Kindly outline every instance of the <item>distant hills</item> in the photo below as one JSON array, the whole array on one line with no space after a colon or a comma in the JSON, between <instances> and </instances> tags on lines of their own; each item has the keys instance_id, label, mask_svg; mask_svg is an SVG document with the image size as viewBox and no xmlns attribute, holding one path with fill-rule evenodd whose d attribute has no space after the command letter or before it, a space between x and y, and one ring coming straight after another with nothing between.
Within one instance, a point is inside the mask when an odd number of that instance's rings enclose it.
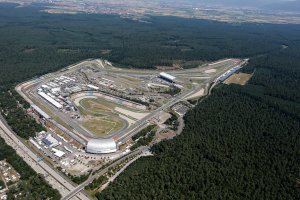
<instances>
[{"instance_id":1,"label":"distant hills","mask_svg":"<svg viewBox=\"0 0 300 200\"><path fill-rule=\"evenodd\" d=\"M293 0L295 1L290 1L280 2L268 4L262 7L264 9L271 10L286 11L295 12L299 12L300 14L300 0Z\"/></svg>"}]
</instances>

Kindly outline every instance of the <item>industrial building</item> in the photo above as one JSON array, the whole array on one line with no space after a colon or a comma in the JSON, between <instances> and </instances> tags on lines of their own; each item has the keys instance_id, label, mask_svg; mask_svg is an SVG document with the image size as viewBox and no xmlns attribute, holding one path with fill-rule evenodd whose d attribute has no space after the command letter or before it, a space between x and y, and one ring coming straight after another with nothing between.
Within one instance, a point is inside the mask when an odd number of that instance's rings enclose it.
<instances>
[{"instance_id":1,"label":"industrial building","mask_svg":"<svg viewBox=\"0 0 300 200\"><path fill-rule=\"evenodd\" d=\"M110 139L92 139L87 143L86 150L87 153L112 153L117 151L117 147L116 143L113 139L109 138Z\"/></svg>"},{"instance_id":2,"label":"industrial building","mask_svg":"<svg viewBox=\"0 0 300 200\"><path fill-rule=\"evenodd\" d=\"M172 83L175 82L176 77L173 76L164 72L161 72L159 75L159 77L167 81Z\"/></svg>"}]
</instances>

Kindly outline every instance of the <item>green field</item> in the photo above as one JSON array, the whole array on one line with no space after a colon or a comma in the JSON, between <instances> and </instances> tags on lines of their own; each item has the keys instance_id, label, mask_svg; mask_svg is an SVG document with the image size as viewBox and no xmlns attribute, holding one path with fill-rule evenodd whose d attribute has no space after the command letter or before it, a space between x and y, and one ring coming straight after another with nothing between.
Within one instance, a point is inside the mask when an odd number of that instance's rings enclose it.
<instances>
[{"instance_id":1,"label":"green field","mask_svg":"<svg viewBox=\"0 0 300 200\"><path fill-rule=\"evenodd\" d=\"M84 109L93 113L101 113L103 112L108 113L112 113L114 109L116 106L116 104L100 99L86 98L88 99L81 99L79 103Z\"/></svg>"},{"instance_id":2,"label":"green field","mask_svg":"<svg viewBox=\"0 0 300 200\"><path fill-rule=\"evenodd\" d=\"M119 120L121 119L117 117L106 117L102 118L93 118L89 119L82 123L82 124L85 128L93 133L97 136L104 136L113 132L120 130L124 125L123 121Z\"/></svg>"},{"instance_id":3,"label":"green field","mask_svg":"<svg viewBox=\"0 0 300 200\"><path fill-rule=\"evenodd\" d=\"M84 99L80 100L78 108L83 118L82 126L97 136L104 136L110 134L119 130L125 126L125 122L119 117L117 113L114 112L115 104L101 99L86 98L88 99Z\"/></svg>"}]
</instances>

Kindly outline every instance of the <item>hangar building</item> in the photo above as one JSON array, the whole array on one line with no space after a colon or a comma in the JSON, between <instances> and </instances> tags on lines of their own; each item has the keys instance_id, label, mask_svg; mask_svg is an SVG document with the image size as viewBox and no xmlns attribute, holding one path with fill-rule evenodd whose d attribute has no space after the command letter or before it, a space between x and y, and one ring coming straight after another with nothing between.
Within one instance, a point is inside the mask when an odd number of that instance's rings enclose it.
<instances>
[{"instance_id":1,"label":"hangar building","mask_svg":"<svg viewBox=\"0 0 300 200\"><path fill-rule=\"evenodd\" d=\"M175 82L176 77L173 76L164 72L161 72L159 75L159 77L163 79L173 83L174 82Z\"/></svg>"},{"instance_id":2,"label":"hangar building","mask_svg":"<svg viewBox=\"0 0 300 200\"><path fill-rule=\"evenodd\" d=\"M112 153L117 151L117 147L116 142L112 139L108 138L110 139L92 139L88 141L86 148L86 152L89 153Z\"/></svg>"}]
</instances>

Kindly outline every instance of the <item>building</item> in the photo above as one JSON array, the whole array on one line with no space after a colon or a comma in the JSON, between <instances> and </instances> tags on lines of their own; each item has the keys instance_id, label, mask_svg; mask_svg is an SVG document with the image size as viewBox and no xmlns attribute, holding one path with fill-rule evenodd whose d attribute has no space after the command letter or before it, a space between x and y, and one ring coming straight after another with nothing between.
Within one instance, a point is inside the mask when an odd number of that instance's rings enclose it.
<instances>
[{"instance_id":1,"label":"building","mask_svg":"<svg viewBox=\"0 0 300 200\"><path fill-rule=\"evenodd\" d=\"M37 106L33 104L32 103L31 107L34 112L38 114L40 118L45 118L43 119L49 120L51 117Z\"/></svg>"},{"instance_id":2,"label":"building","mask_svg":"<svg viewBox=\"0 0 300 200\"><path fill-rule=\"evenodd\" d=\"M46 137L42 138L42 142L47 146L50 147L54 147L59 145L59 143L56 139L51 136L51 134L48 134Z\"/></svg>"},{"instance_id":3,"label":"building","mask_svg":"<svg viewBox=\"0 0 300 200\"><path fill-rule=\"evenodd\" d=\"M86 86L94 90L98 90L99 88L99 87L89 84Z\"/></svg>"},{"instance_id":4,"label":"building","mask_svg":"<svg viewBox=\"0 0 300 200\"><path fill-rule=\"evenodd\" d=\"M86 152L89 153L112 153L117 151L117 147L116 142L112 139L92 139L88 141L86 148Z\"/></svg>"},{"instance_id":5,"label":"building","mask_svg":"<svg viewBox=\"0 0 300 200\"><path fill-rule=\"evenodd\" d=\"M173 82L171 83L175 82L176 77L173 76L164 72L161 72L159 76L161 78L169 82Z\"/></svg>"},{"instance_id":6,"label":"building","mask_svg":"<svg viewBox=\"0 0 300 200\"><path fill-rule=\"evenodd\" d=\"M63 106L58 102L48 95L43 92L38 92L38 94L54 106L59 109L62 109Z\"/></svg>"},{"instance_id":7,"label":"building","mask_svg":"<svg viewBox=\"0 0 300 200\"><path fill-rule=\"evenodd\" d=\"M63 157L65 154L64 152L54 148L52 148L52 152L54 152L54 155L58 157L59 158Z\"/></svg>"},{"instance_id":8,"label":"building","mask_svg":"<svg viewBox=\"0 0 300 200\"><path fill-rule=\"evenodd\" d=\"M228 78L230 76L237 71L243 67L240 66L236 66L238 67L235 67L223 74L223 75L219 77L219 81L222 82Z\"/></svg>"}]
</instances>

